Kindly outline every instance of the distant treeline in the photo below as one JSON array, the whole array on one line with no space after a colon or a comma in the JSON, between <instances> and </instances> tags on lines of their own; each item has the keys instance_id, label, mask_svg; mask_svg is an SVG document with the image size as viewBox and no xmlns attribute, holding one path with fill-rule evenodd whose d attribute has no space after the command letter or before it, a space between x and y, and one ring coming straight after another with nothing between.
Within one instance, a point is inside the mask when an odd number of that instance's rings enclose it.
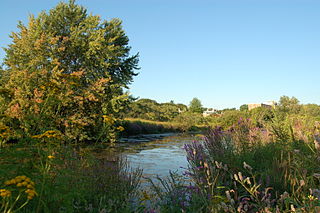
<instances>
[{"instance_id":1,"label":"distant treeline","mask_svg":"<svg viewBox=\"0 0 320 213\"><path fill-rule=\"evenodd\" d=\"M186 105L182 104L176 104L172 101L168 103L159 103L154 100L148 99L140 99L131 103L125 115L126 117L143 119L155 121L172 121L175 117L179 115L180 112L184 112L187 111L188 107Z\"/></svg>"},{"instance_id":2,"label":"distant treeline","mask_svg":"<svg viewBox=\"0 0 320 213\"><path fill-rule=\"evenodd\" d=\"M189 107L183 104L176 104L172 101L168 103L158 103L154 100L148 99L141 99L134 101L130 104L125 116L127 118L143 119L153 121L163 121L175 123L181 129L186 131L196 126L220 127L224 129L228 129L232 127L232 125L242 119L250 119L255 126L262 127L267 125L277 119L284 120L299 120L313 125L316 121L320 121L320 106L316 104L300 104L298 99L294 97L282 96L279 100L277 105L271 108L263 107L258 107L248 111L248 105L242 105L239 109L233 108L229 108L215 111L214 113L206 117L202 115L201 111L192 110L192 100ZM202 111L206 109L201 106Z\"/></svg>"}]
</instances>

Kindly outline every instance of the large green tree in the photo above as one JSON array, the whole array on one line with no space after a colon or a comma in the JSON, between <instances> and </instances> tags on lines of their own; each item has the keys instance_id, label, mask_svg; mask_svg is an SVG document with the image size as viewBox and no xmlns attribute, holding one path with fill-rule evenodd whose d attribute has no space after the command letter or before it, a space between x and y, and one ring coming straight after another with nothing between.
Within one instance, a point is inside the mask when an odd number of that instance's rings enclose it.
<instances>
[{"instance_id":1,"label":"large green tree","mask_svg":"<svg viewBox=\"0 0 320 213\"><path fill-rule=\"evenodd\" d=\"M2 121L23 135L28 136L41 133L50 129L60 130L68 139L81 140L110 140L115 128L115 120L127 102L129 96L123 91L132 82L138 62L138 55L129 55L128 38L123 30L119 19L103 20L97 15L88 14L85 8L76 4L73 0L68 3L62 2L48 12L41 12L38 17L30 16L27 26L19 22L17 32L12 33L11 37L13 41L5 50L4 68L1 72L1 107Z\"/></svg>"}]
</instances>

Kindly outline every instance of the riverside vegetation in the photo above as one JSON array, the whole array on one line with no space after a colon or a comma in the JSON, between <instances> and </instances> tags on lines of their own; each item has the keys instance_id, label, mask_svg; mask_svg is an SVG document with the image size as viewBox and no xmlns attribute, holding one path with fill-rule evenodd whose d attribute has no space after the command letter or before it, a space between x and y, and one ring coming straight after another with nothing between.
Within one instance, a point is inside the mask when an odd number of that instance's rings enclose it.
<instances>
[{"instance_id":1,"label":"riverside vegetation","mask_svg":"<svg viewBox=\"0 0 320 213\"><path fill-rule=\"evenodd\" d=\"M293 97L282 96L274 109L258 108L248 111L245 105L237 109L225 109L205 118L200 114L203 110L199 100L194 99L189 106L171 103L160 104L148 99L135 100L124 91L133 80L138 61L138 55L130 56L127 38L118 19L104 21L98 16L88 15L86 9L71 1L67 3L60 3L47 13L43 12L36 17L31 16L28 25L18 24L19 32L12 34L13 43L7 47L3 67L0 71L0 211L5 213L16 212L184 212L320 212L320 166L320 106L314 104L302 105ZM124 159L105 148L112 145L120 134L129 134L150 132L195 130L195 127L206 127L205 138L185 146L188 167L182 176L171 171L167 179L149 180L151 188L140 188L142 170L132 170Z\"/></svg>"}]
</instances>

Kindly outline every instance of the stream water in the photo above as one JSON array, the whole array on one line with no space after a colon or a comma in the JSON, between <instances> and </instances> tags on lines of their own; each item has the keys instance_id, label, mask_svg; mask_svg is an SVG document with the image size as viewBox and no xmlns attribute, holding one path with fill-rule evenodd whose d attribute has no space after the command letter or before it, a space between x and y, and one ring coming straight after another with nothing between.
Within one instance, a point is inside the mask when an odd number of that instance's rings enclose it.
<instances>
[{"instance_id":1,"label":"stream water","mask_svg":"<svg viewBox=\"0 0 320 213\"><path fill-rule=\"evenodd\" d=\"M169 175L169 171L175 171L182 174L185 169L182 168L187 168L188 164L186 157L186 153L184 149L184 145L196 140L195 136L191 135L186 135L178 134L176 135L166 136L161 139L155 139L148 142L122 142L117 144L117 149L120 149L123 156L127 159L129 163L132 168L139 168L143 169L143 177L153 177L157 176L161 177L165 177Z\"/></svg>"}]
</instances>

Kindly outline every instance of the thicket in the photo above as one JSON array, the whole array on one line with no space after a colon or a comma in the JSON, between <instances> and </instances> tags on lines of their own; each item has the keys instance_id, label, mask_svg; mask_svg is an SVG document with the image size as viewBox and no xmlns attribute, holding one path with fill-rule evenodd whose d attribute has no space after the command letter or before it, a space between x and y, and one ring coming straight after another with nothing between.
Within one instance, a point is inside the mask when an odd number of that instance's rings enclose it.
<instances>
[{"instance_id":1,"label":"thicket","mask_svg":"<svg viewBox=\"0 0 320 213\"><path fill-rule=\"evenodd\" d=\"M154 121L171 121L182 112L188 111L187 110L188 106L181 104L175 104L173 101L168 103L159 103L154 100L148 99L138 99L129 104L128 108L124 116L130 118L137 118Z\"/></svg>"},{"instance_id":2,"label":"thicket","mask_svg":"<svg viewBox=\"0 0 320 213\"><path fill-rule=\"evenodd\" d=\"M161 212L226 212L230 213L241 212L263 212L267 213L276 212L320 212L320 206L320 131L319 118L313 117L308 113L304 114L305 108L309 110L310 105L304 106L285 107L281 104L273 112L270 118L270 111L266 110L266 114L261 112L265 109L255 110L261 119L259 123L251 118L241 118L228 128L217 127L208 131L202 141L196 141L185 146L189 166L183 175L171 173L169 177L165 179L158 178L158 183L151 181L153 188L149 193L153 201L152 211ZM312 109L317 108L318 110L311 110L313 115L318 113L319 106L312 105Z\"/></svg>"}]
</instances>

